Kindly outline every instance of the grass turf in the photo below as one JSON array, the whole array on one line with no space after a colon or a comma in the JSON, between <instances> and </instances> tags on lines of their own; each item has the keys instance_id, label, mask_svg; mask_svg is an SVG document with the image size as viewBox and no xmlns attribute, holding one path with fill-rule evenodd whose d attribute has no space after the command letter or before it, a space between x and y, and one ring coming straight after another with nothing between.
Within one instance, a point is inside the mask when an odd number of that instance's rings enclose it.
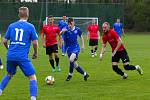
<instances>
[{"instance_id":1,"label":"grass turf","mask_svg":"<svg viewBox=\"0 0 150 100\"><path fill-rule=\"evenodd\" d=\"M120 76L113 72L111 66L111 49L108 43L107 48L103 61L99 61L99 49L97 53L98 55L97 57L93 58L89 55L90 51L87 41L85 41L86 47L83 53L80 53L78 61L81 66L88 72L90 76L87 82L84 81L82 76L75 70L73 78L68 82L64 81L68 73L68 66L69 62L67 57L62 57L59 51L60 59L60 64L62 71L60 72L52 73L50 65L48 61L48 56L45 55L45 50L41 44L41 39L39 39L39 47L38 60L32 60L35 67L38 81L38 95L37 100L150 100L150 90L149 86L150 82L150 67L149 69L150 61L150 52L149 54L150 48L149 44L150 42L149 35L137 35L131 34L133 35L126 35L123 39L126 48L130 58L130 64L136 65L137 64L141 65L144 71L144 75L140 76L136 71L126 71L129 76L127 80L123 80ZM3 94L0 98L0 100L30 100L29 93L29 83L28 78L24 77L24 76L19 68L17 73L9 83L5 90L4 90ZM2 59L4 65L4 69L0 71L0 81L6 73L6 49L1 44L0 49L0 55ZM49 75L55 76L55 84L51 86L45 84L45 77ZM124 70L120 60L120 68ZM30 57L31 59L32 51L31 49ZM98 46L101 48L101 45Z\"/></svg>"}]
</instances>

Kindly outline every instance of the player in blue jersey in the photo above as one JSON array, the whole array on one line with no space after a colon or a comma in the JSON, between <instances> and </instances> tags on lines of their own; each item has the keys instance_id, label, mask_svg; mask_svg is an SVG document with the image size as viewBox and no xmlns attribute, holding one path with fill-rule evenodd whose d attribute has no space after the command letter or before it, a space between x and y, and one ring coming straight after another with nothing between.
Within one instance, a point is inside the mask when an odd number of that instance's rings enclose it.
<instances>
[{"instance_id":1,"label":"player in blue jersey","mask_svg":"<svg viewBox=\"0 0 150 100\"><path fill-rule=\"evenodd\" d=\"M68 26L67 23L66 18L68 17L64 16L63 16L61 21L59 22L59 26L61 30L66 27ZM64 41L64 35L62 33L62 56L65 56L66 55L66 51Z\"/></svg>"},{"instance_id":2,"label":"player in blue jersey","mask_svg":"<svg viewBox=\"0 0 150 100\"><path fill-rule=\"evenodd\" d=\"M74 26L74 20L73 18L69 18L68 21L68 27L61 30L63 31L60 33L64 34L64 36L65 48L67 49L67 53L69 58L70 64L69 73L66 79L66 81L70 81L70 78L71 80L73 74L74 68L80 73L83 75L85 81L87 81L87 78L90 76L78 65L77 61L80 50L80 46L79 46L77 38L78 38L78 36L80 37L82 46L82 49L84 49L84 41L81 30L78 27Z\"/></svg>"},{"instance_id":3,"label":"player in blue jersey","mask_svg":"<svg viewBox=\"0 0 150 100\"><path fill-rule=\"evenodd\" d=\"M124 33L123 25L124 24L120 23L120 19L117 19L116 23L114 23L113 28L117 33L119 36L119 37L123 37L121 36L125 34Z\"/></svg>"},{"instance_id":4,"label":"player in blue jersey","mask_svg":"<svg viewBox=\"0 0 150 100\"><path fill-rule=\"evenodd\" d=\"M7 55L7 75L3 77L3 78L0 84L0 95L2 95L3 90L4 90L8 83L15 74L16 74L17 66L19 66L22 71L24 74L24 75L28 77L30 81L30 94L31 100L36 100L37 93L38 89L36 77L35 72L35 70L30 60L29 59L28 55L30 47L31 42L32 42L34 50L33 54L32 59L36 59L37 57L38 38L36 31L33 25L27 22L29 15L29 11L27 7L20 7L18 17L19 15L20 20L9 25L9 26L5 35L3 42L5 46L8 50ZM8 42L10 39L10 44L8 48Z\"/></svg>"}]
</instances>

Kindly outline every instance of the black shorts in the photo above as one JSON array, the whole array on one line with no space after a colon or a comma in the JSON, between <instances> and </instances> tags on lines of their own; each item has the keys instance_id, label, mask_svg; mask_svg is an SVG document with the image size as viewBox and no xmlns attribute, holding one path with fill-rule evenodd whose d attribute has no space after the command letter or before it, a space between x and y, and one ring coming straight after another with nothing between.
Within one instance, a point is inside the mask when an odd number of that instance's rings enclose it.
<instances>
[{"instance_id":1,"label":"black shorts","mask_svg":"<svg viewBox=\"0 0 150 100\"><path fill-rule=\"evenodd\" d=\"M129 62L129 60L130 62L129 57L126 51L127 50L121 50L123 51L117 51L116 53L112 58L112 62L119 62L120 58L121 59L123 63Z\"/></svg>"},{"instance_id":2,"label":"black shorts","mask_svg":"<svg viewBox=\"0 0 150 100\"><path fill-rule=\"evenodd\" d=\"M94 46L98 45L98 39L90 39L89 44L89 46Z\"/></svg>"},{"instance_id":3,"label":"black shorts","mask_svg":"<svg viewBox=\"0 0 150 100\"><path fill-rule=\"evenodd\" d=\"M58 46L59 45L55 44L54 45L46 47L46 54L49 55L53 53L58 53Z\"/></svg>"}]
</instances>

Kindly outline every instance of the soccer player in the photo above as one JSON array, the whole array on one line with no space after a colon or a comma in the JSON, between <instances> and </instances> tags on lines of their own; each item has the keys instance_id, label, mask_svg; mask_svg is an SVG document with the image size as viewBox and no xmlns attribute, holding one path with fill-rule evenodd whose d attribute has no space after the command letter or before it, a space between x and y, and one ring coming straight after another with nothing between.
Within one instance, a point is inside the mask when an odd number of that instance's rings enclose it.
<instances>
[{"instance_id":1,"label":"soccer player","mask_svg":"<svg viewBox=\"0 0 150 100\"><path fill-rule=\"evenodd\" d=\"M64 16L63 16L61 21L59 22L59 26L61 30L66 27L67 27L67 23L66 18L68 17ZM64 41L64 35L62 33L62 56L65 56L66 55L66 51Z\"/></svg>"},{"instance_id":2,"label":"soccer player","mask_svg":"<svg viewBox=\"0 0 150 100\"><path fill-rule=\"evenodd\" d=\"M121 36L125 34L124 33L123 25L124 24L120 23L120 19L117 19L116 23L114 23L113 28L117 33L119 36L119 37L123 37Z\"/></svg>"},{"instance_id":3,"label":"soccer player","mask_svg":"<svg viewBox=\"0 0 150 100\"><path fill-rule=\"evenodd\" d=\"M139 65L133 66L135 65L130 65L129 62L129 57L125 48L120 37L118 35L113 29L110 29L110 24L108 22L104 22L102 26L103 31L102 42L102 47L100 55L100 59L102 60L104 52L105 52L106 45L107 41L110 45L112 49L112 67L113 71L114 71L118 74L124 77L122 78L125 79L129 76L119 68L118 65L120 59L122 60L124 67L125 70L137 70L141 76L143 73L143 71Z\"/></svg>"},{"instance_id":4,"label":"soccer player","mask_svg":"<svg viewBox=\"0 0 150 100\"><path fill-rule=\"evenodd\" d=\"M7 75L3 77L3 78L0 84L0 95L2 95L3 90L4 90L8 83L11 79L16 73L17 69L17 66L19 66L22 71L24 74L24 75L28 77L30 81L30 92L31 100L36 100L37 93L38 89L36 76L35 74L35 70L31 62L28 57L28 55L30 47L31 41L32 41L33 46L34 50L33 54L32 59L36 59L37 57L38 38L36 31L33 25L27 22L29 15L29 9L26 7L20 7L18 17L19 15L20 20L9 25L9 26L6 33L3 41L4 45L8 50L7 57ZM10 44L8 48L8 40L10 40Z\"/></svg>"},{"instance_id":5,"label":"soccer player","mask_svg":"<svg viewBox=\"0 0 150 100\"><path fill-rule=\"evenodd\" d=\"M91 47L91 51L92 57L97 56L96 52L98 47L98 41L100 38L99 26L96 24L96 20L94 19L92 19L92 24L88 26L87 40L88 38L89 40L89 46Z\"/></svg>"},{"instance_id":6,"label":"soccer player","mask_svg":"<svg viewBox=\"0 0 150 100\"><path fill-rule=\"evenodd\" d=\"M53 57L53 52L54 54L56 63L56 67L58 71L61 71L59 63L58 49L57 36L59 36L60 46L61 49L62 42L61 41L60 28L54 24L54 18L51 14L48 18L48 24L43 26L41 36L42 34L42 43L44 48L46 48L46 54L49 55L49 61L52 67L52 72L55 72L56 71ZM46 37L46 42L45 40Z\"/></svg>"},{"instance_id":7,"label":"soccer player","mask_svg":"<svg viewBox=\"0 0 150 100\"><path fill-rule=\"evenodd\" d=\"M85 81L87 81L87 78L90 76L78 65L77 61L80 50L80 47L77 40L78 36L80 37L82 46L82 49L84 49L84 41L81 30L78 27L74 26L74 20L73 18L69 18L68 21L68 27L62 30L61 33L62 34L64 34L64 38L65 46L67 49L67 53L69 58L70 64L69 73L66 79L66 81L70 81L71 77L72 79L74 68L81 74L83 75Z\"/></svg>"}]
</instances>

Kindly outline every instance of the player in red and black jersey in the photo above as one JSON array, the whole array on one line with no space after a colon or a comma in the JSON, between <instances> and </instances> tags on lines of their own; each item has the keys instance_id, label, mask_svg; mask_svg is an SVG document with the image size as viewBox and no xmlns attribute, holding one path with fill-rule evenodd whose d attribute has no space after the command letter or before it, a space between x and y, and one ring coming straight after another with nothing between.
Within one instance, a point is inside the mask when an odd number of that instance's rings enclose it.
<instances>
[{"instance_id":1,"label":"player in red and black jersey","mask_svg":"<svg viewBox=\"0 0 150 100\"><path fill-rule=\"evenodd\" d=\"M96 56L97 54L96 53L98 46L98 41L100 38L99 26L96 24L96 20L94 19L92 19L92 24L88 26L87 40L88 38L89 40L89 46L91 47L91 51L92 57Z\"/></svg>"},{"instance_id":2,"label":"player in red and black jersey","mask_svg":"<svg viewBox=\"0 0 150 100\"><path fill-rule=\"evenodd\" d=\"M49 55L49 60L52 67L52 71L54 72L56 71L55 68L54 64L53 53L54 53L56 64L57 69L58 67L58 71L61 71L59 64L58 48L58 46L57 37L59 36L60 45L60 49L62 44L60 32L60 28L54 24L54 17L52 15L48 17L48 24L43 26L42 31L42 44L45 49L46 47L46 54Z\"/></svg>"},{"instance_id":3,"label":"player in red and black jersey","mask_svg":"<svg viewBox=\"0 0 150 100\"><path fill-rule=\"evenodd\" d=\"M118 35L113 29L110 29L110 26L108 22L104 22L102 26L103 31L102 42L102 47L100 55L100 59L102 60L104 52L105 52L106 45L107 41L110 45L112 49L112 67L113 71L114 71L118 74L122 76L123 76L124 80L125 79L129 76L127 74L123 72L119 67L118 69L118 64L120 59L122 60L124 67L125 70L137 70L139 73L140 74L142 75L143 73L143 71L139 65L133 66L134 65L129 65L129 57L125 48L120 37Z\"/></svg>"}]
</instances>

